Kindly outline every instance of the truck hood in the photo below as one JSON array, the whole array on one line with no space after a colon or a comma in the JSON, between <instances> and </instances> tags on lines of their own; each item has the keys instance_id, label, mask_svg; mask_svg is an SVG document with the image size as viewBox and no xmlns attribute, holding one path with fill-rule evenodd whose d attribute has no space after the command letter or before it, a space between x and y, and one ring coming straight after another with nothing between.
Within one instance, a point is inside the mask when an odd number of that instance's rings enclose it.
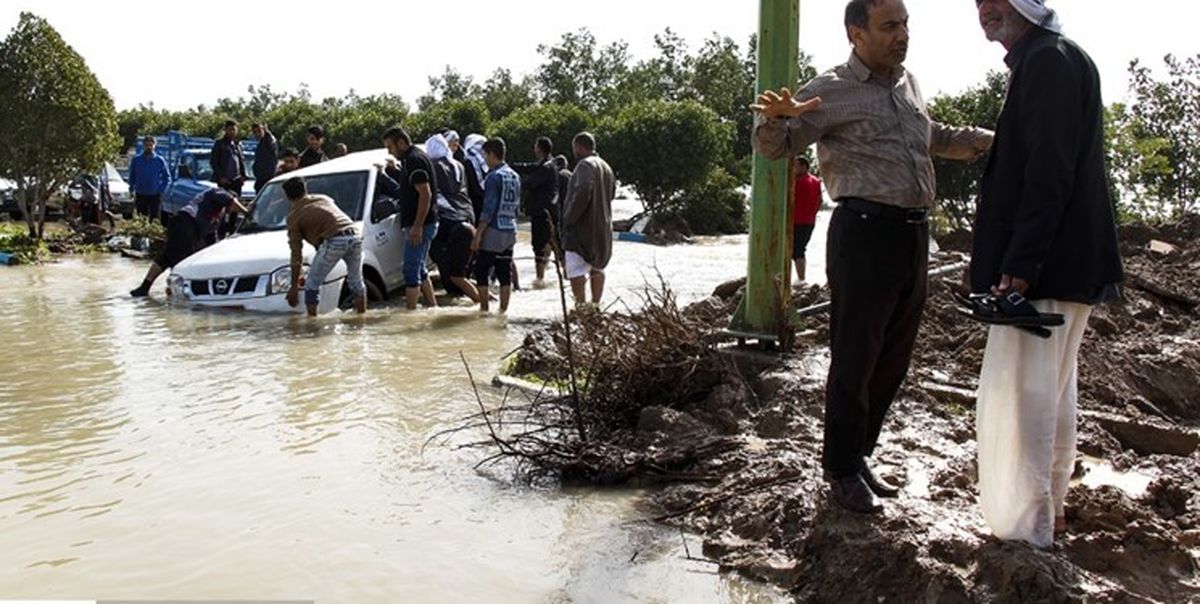
<instances>
[{"instance_id":1,"label":"truck hood","mask_svg":"<svg viewBox=\"0 0 1200 604\"><path fill-rule=\"evenodd\" d=\"M245 276L266 275L289 264L290 254L286 229L231 237L197 252L180 263L173 269L173 273L188 279L215 279ZM314 253L313 248L305 242L303 253L305 264L309 261Z\"/></svg>"},{"instance_id":2,"label":"truck hood","mask_svg":"<svg viewBox=\"0 0 1200 604\"><path fill-rule=\"evenodd\" d=\"M240 197L241 201L248 201L253 199L256 197L256 193L254 186L255 181L251 179L245 182L242 187ZM205 180L195 180L194 182L198 185L207 189L214 189L219 188L216 182Z\"/></svg>"}]
</instances>

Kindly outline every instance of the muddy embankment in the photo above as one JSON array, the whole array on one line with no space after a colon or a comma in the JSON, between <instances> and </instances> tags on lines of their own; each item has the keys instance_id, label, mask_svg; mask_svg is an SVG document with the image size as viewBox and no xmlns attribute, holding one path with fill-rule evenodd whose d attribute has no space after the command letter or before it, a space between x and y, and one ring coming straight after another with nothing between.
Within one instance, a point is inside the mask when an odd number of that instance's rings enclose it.
<instances>
[{"instance_id":1,"label":"muddy embankment","mask_svg":"<svg viewBox=\"0 0 1200 604\"><path fill-rule=\"evenodd\" d=\"M704 555L721 566L783 586L802 601L1055 602L1200 601L1200 324L1200 216L1163 228L1125 227L1120 236L1129 279L1120 302L1096 309L1080 356L1080 459L1066 509L1071 528L1049 552L991 538L978 510L975 485L974 394L986 339L986 330L958 315L950 294L959 276L934 281L910 378L890 416L876 461L882 471L906 484L904 493L878 518L844 514L828 500L820 466L827 329L822 315L802 325L794 354L771 358L729 350L717 342L740 296L737 283L719 288L716 296L686 309L674 309L668 296L658 296L648 313L575 316L571 344L580 398L548 399L486 414L496 435L489 446L496 460L514 461L526 474L597 483L656 483L650 515L704 536ZM512 366L515 373L569 386L567 339L559 324L531 335ZM797 289L797 307L826 299L821 288ZM949 257L965 243L961 237L943 242Z\"/></svg>"}]
</instances>

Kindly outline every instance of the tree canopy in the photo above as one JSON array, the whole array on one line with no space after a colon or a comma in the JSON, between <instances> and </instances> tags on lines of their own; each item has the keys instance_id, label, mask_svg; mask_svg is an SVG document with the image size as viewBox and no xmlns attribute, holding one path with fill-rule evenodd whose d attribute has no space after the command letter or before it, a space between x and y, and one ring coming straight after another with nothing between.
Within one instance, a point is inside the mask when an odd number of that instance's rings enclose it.
<instances>
[{"instance_id":1,"label":"tree canopy","mask_svg":"<svg viewBox=\"0 0 1200 604\"><path fill-rule=\"evenodd\" d=\"M0 176L16 182L18 199L32 237L40 238L44 232L45 203L51 194L81 171L96 171L118 149L117 116L112 99L80 55L71 48L46 20L27 12L21 14L17 25L0 44L0 113L0 131L5 132L5 144L0 146Z\"/></svg>"}]
</instances>

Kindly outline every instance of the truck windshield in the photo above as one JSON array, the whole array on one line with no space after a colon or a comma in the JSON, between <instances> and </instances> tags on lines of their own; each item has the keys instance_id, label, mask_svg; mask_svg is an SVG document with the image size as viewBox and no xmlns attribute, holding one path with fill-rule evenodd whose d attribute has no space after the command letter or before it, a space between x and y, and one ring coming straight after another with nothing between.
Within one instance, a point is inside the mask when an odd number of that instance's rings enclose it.
<instances>
[{"instance_id":1,"label":"truck windshield","mask_svg":"<svg viewBox=\"0 0 1200 604\"><path fill-rule=\"evenodd\" d=\"M365 171L358 171L314 176L305 179L310 194L322 194L333 198L341 210L355 221L362 220L362 209L369 173ZM254 232L285 229L290 203L283 194L283 181L276 181L267 185L258 195L251 215L242 228L241 232Z\"/></svg>"},{"instance_id":2,"label":"truck windshield","mask_svg":"<svg viewBox=\"0 0 1200 604\"><path fill-rule=\"evenodd\" d=\"M211 152L193 152L192 155L195 161L195 173L191 175L193 179L203 181L213 181L214 173L211 164ZM248 152L245 156L245 163L248 173L254 161L254 155ZM192 165L184 160L185 165Z\"/></svg>"},{"instance_id":3,"label":"truck windshield","mask_svg":"<svg viewBox=\"0 0 1200 604\"><path fill-rule=\"evenodd\" d=\"M182 158L180 162L181 169L186 167L192 172L186 176L195 180L206 181L211 181L213 177L213 173L210 162L210 158L211 154L207 152L201 153L193 153L191 159L194 161L188 161L187 157ZM179 178L185 177L182 173Z\"/></svg>"}]
</instances>

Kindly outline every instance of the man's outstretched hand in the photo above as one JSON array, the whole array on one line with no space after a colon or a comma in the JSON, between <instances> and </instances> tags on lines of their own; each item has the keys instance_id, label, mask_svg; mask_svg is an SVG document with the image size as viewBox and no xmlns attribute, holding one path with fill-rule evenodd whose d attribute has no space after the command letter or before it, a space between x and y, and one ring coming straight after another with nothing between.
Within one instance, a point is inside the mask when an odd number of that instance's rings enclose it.
<instances>
[{"instance_id":1,"label":"man's outstretched hand","mask_svg":"<svg viewBox=\"0 0 1200 604\"><path fill-rule=\"evenodd\" d=\"M778 93L772 90L765 91L758 98L756 103L749 106L751 110L768 118L785 118L798 117L819 108L822 102L821 97L815 97L809 100L801 102L794 99L790 90L786 87L781 89Z\"/></svg>"}]
</instances>

